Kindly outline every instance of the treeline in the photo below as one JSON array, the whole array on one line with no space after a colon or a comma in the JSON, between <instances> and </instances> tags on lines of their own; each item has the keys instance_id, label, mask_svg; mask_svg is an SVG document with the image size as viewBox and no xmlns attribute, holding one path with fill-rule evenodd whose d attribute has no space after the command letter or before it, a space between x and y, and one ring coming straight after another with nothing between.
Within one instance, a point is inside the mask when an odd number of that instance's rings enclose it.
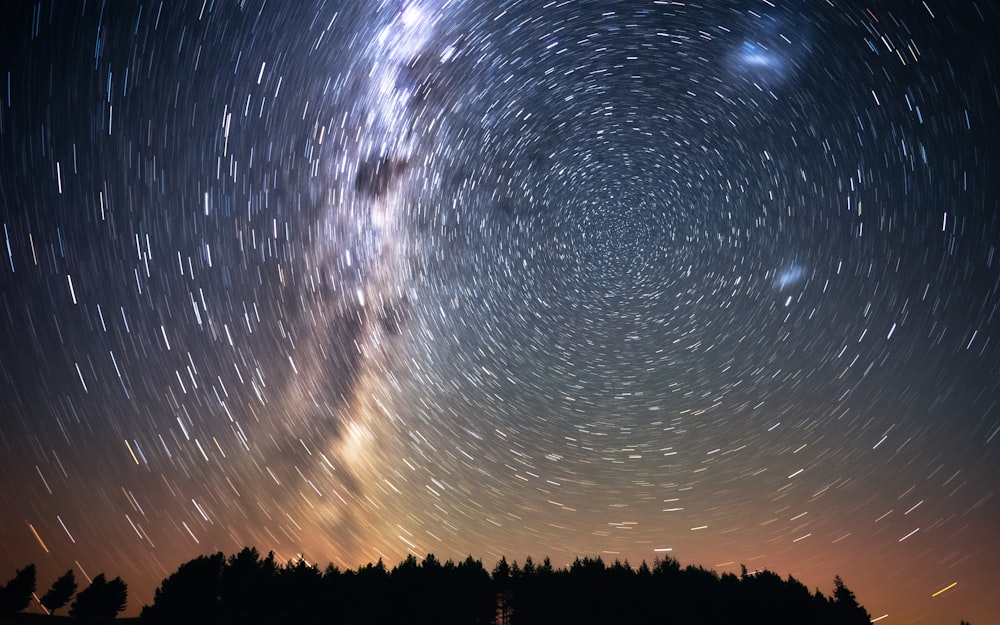
<instances>
[{"instance_id":1,"label":"treeline","mask_svg":"<svg viewBox=\"0 0 1000 625\"><path fill-rule=\"evenodd\" d=\"M790 575L785 579L768 570L721 575L701 567L683 567L670 557L634 568L626 561L607 565L600 557L577 559L567 568L554 568L548 558L538 565L529 557L520 565L502 560L489 572L471 556L460 562L442 562L429 554L421 563L412 555L389 571L382 561L344 572L330 564L324 571L302 561L279 564L272 553L263 558L255 548L246 548L231 557L220 553L198 557L183 564L157 588L153 604L143 608L140 621L152 624L206 622L221 625L289 623L296 625L381 625L403 623L410 625L602 625L631 622L671 625L793 625L870 625L870 616L838 576L831 596L810 591ZM36 594L36 566L28 564L0 588L0 618L26 610L34 597L50 615L73 601L68 614L85 623L111 622L126 606L127 586L119 577L109 581L101 573L79 594L72 569L57 579L40 599Z\"/></svg>"},{"instance_id":2,"label":"treeline","mask_svg":"<svg viewBox=\"0 0 1000 625\"><path fill-rule=\"evenodd\" d=\"M69 616L88 622L99 622L114 619L116 615L125 609L127 598L127 585L118 577L108 581L103 573L96 576L86 588L77 594L78 587L72 568L55 580L47 592L38 600L45 612L51 615L66 606L76 593L76 598L69 610ZM25 610L36 596L37 575L35 564L30 564L16 571L15 576L0 588L0 616L8 616Z\"/></svg>"},{"instance_id":3,"label":"treeline","mask_svg":"<svg viewBox=\"0 0 1000 625\"><path fill-rule=\"evenodd\" d=\"M682 567L672 557L636 567L616 561L608 566L600 557L579 559L567 568L554 568L548 558L538 565L528 557L521 565L501 560L490 573L471 556L460 562L442 562L430 554L422 562L411 556L390 570L381 561L353 570L341 570L331 564L323 571L302 561L279 564L272 553L264 557L251 547L227 558L223 553L198 557L180 566L156 591L153 604L142 609L141 621L154 624L196 621L225 625L245 625L279 623L342 625L389 624L490 625L602 625L628 622L701 625L745 623L836 625L868 625L871 617L837 576L831 597L809 590L790 575L786 580L771 571L721 575L697 566Z\"/></svg>"}]
</instances>

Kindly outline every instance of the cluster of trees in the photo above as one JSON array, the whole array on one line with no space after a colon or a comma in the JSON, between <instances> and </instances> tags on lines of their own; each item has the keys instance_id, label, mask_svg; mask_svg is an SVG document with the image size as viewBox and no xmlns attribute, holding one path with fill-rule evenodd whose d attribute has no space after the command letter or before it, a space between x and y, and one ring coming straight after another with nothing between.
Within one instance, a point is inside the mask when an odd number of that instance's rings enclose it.
<instances>
[{"instance_id":1,"label":"cluster of trees","mask_svg":"<svg viewBox=\"0 0 1000 625\"><path fill-rule=\"evenodd\" d=\"M323 571L300 560L283 566L275 561L273 552L262 558L255 548L246 548L227 559L222 553L198 557L184 564L156 590L153 604L142 609L141 621L148 623L174 623L194 617L215 624L249 625L270 623L323 624L381 624L399 622L465 625L493 624L496 612L496 598L489 574L480 561L469 558L459 563L439 561L430 554L421 564L412 556L390 571L381 562L342 572L331 564Z\"/></svg>"},{"instance_id":2,"label":"cluster of trees","mask_svg":"<svg viewBox=\"0 0 1000 625\"><path fill-rule=\"evenodd\" d=\"M502 559L490 573L472 556L461 562L441 562L430 554L420 563L412 555L389 571L382 562L343 572L331 564L323 571L302 561L279 564L272 553L262 558L254 548L247 548L227 558L222 552L192 559L163 581L151 605L142 610L143 623L174 623L193 618L217 624L248 625L280 622L366 625L392 623L455 625L524 625L564 623L584 625L631 621L712 624L748 623L838 625L870 625L870 616L838 576L831 597L809 590L790 575L786 580L771 571L721 575L697 566L682 568L675 559L656 560L651 568L644 562L637 568L617 561L607 566L600 557L579 559L567 568L554 568L548 558L538 565L529 558L521 565Z\"/></svg>"},{"instance_id":3,"label":"cluster of trees","mask_svg":"<svg viewBox=\"0 0 1000 625\"><path fill-rule=\"evenodd\" d=\"M833 595L826 597L818 590L811 592L791 575L784 579L769 570L721 575L701 567L683 567L670 557L634 568L624 561L607 565L600 557L577 559L567 568L554 568L548 558L538 565L529 556L522 565L503 559L489 572L471 556L460 562L442 562L429 554L421 563L412 555L389 571L382 561L344 572L331 564L323 571L302 561L279 564L271 552L264 558L252 547L227 558L222 552L185 562L157 588L153 604L143 608L140 621L154 625L189 621L228 625L247 625L279 623L346 625L398 623L448 625L603 625L616 622L663 622L680 625L753 624L870 625L870 616L839 577L835 577ZM126 607L127 585L119 578L108 580L101 573L75 598L68 615L92 623L113 620ZM0 617L26 610L36 590L35 565L28 565L0 588ZM71 569L57 579L39 601L51 615L69 603L78 587Z\"/></svg>"},{"instance_id":4,"label":"cluster of trees","mask_svg":"<svg viewBox=\"0 0 1000 625\"><path fill-rule=\"evenodd\" d=\"M771 625L810 623L817 625L869 625L872 618L838 576L834 579L834 594L828 598L818 590L813 593L791 576L785 579L767 569L749 574L744 567L740 577L730 573L721 575L701 567L690 566L683 568L672 558L655 561L652 567L643 562L637 569L617 561L608 566L599 558L578 559L567 569L554 570L547 558L540 566L529 559L520 567L515 564L508 569L502 559L493 576L500 600L498 622L502 625L534 625L564 622L585 625L619 622L665 622L683 624L767 623Z\"/></svg>"},{"instance_id":5,"label":"cluster of trees","mask_svg":"<svg viewBox=\"0 0 1000 625\"><path fill-rule=\"evenodd\" d=\"M76 597L72 604L69 612L70 616L84 621L97 622L114 619L125 608L127 599L127 585L118 577L108 581L103 573L95 577L87 588L77 594L77 584L72 568L56 580L39 601L46 611L51 614L67 605L76 593ZM16 571L15 576L0 588L0 616L5 616L21 612L29 606L36 590L36 569L33 563Z\"/></svg>"}]
</instances>

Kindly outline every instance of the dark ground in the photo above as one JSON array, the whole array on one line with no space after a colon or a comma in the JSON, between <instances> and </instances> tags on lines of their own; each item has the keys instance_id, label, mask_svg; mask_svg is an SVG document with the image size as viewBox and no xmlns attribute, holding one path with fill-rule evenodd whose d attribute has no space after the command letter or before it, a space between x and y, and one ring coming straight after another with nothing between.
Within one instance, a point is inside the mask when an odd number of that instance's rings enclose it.
<instances>
[{"instance_id":1,"label":"dark ground","mask_svg":"<svg viewBox=\"0 0 1000 625\"><path fill-rule=\"evenodd\" d=\"M79 622L64 614L52 616L37 614L20 613L12 616L0 616L0 625L68 625ZM130 618L117 618L114 622L118 624L131 625L139 623L138 617Z\"/></svg>"}]
</instances>

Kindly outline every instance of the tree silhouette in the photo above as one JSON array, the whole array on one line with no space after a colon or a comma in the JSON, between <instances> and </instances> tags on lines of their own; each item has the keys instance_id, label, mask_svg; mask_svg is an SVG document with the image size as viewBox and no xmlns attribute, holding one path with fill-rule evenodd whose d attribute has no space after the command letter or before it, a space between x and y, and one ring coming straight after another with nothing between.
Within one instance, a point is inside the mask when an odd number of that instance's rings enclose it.
<instances>
[{"instance_id":1,"label":"tree silhouette","mask_svg":"<svg viewBox=\"0 0 1000 625\"><path fill-rule=\"evenodd\" d=\"M48 610L50 615L67 604L76 592L77 586L74 575L73 570L71 569L55 581L50 588L41 599L41 604Z\"/></svg>"},{"instance_id":2,"label":"tree silhouette","mask_svg":"<svg viewBox=\"0 0 1000 625\"><path fill-rule=\"evenodd\" d=\"M390 621L398 621L410 617L415 624L422 625L427 621L429 610L424 609L423 603L424 599L423 594L425 590L419 563L411 553L407 558L393 569L390 574L390 587L389 602L392 609Z\"/></svg>"},{"instance_id":3,"label":"tree silhouette","mask_svg":"<svg viewBox=\"0 0 1000 625\"><path fill-rule=\"evenodd\" d=\"M450 559L443 563L432 554L428 554L419 566L412 555L392 571L390 579L390 595L393 608L390 621L408 622L417 625L461 625L492 624L496 616L496 596L492 587L490 577L480 562L469 557L458 565Z\"/></svg>"},{"instance_id":4,"label":"tree silhouette","mask_svg":"<svg viewBox=\"0 0 1000 625\"><path fill-rule=\"evenodd\" d=\"M327 607L323 599L324 583L323 574L314 566L308 564L300 558L297 562L289 562L277 572L277 589L275 600L281 611L280 622L295 623L299 625L330 623L331 619L324 612Z\"/></svg>"},{"instance_id":5,"label":"tree silhouette","mask_svg":"<svg viewBox=\"0 0 1000 625\"><path fill-rule=\"evenodd\" d=\"M8 581L6 585L0 588L0 614L13 614L24 610L29 604L36 587L36 570L34 564L30 564L21 569L17 570L14 577Z\"/></svg>"},{"instance_id":6,"label":"tree silhouette","mask_svg":"<svg viewBox=\"0 0 1000 625\"><path fill-rule=\"evenodd\" d=\"M255 623L270 623L276 621L281 608L274 599L276 594L277 565L272 551L263 560L255 548L249 547L229 558L221 576L220 596L226 613L232 622L244 625L251 625Z\"/></svg>"},{"instance_id":7,"label":"tree silhouette","mask_svg":"<svg viewBox=\"0 0 1000 625\"><path fill-rule=\"evenodd\" d=\"M608 590L610 589L608 570L600 557L592 558L586 557L582 559L578 558L570 565L567 581L568 599L562 608L568 617L568 621L585 625L597 625L612 617L607 611Z\"/></svg>"},{"instance_id":8,"label":"tree silhouette","mask_svg":"<svg viewBox=\"0 0 1000 625\"><path fill-rule=\"evenodd\" d=\"M127 585L118 577L108 581L103 573L95 577L90 585L78 594L70 609L70 616L86 622L101 622L113 620L117 614L125 609L127 600Z\"/></svg>"},{"instance_id":9,"label":"tree silhouette","mask_svg":"<svg viewBox=\"0 0 1000 625\"><path fill-rule=\"evenodd\" d=\"M833 597L833 601L838 618L838 623L845 625L868 625L871 621L871 616L857 601L854 593L845 586L843 580L837 575L834 580L835 587Z\"/></svg>"},{"instance_id":10,"label":"tree silhouette","mask_svg":"<svg viewBox=\"0 0 1000 625\"><path fill-rule=\"evenodd\" d=\"M347 600L344 622L362 624L379 624L389 622L390 607L385 600L390 588L390 575L381 558L377 564L369 564L355 571L349 571L343 577L343 595Z\"/></svg>"},{"instance_id":11,"label":"tree silhouette","mask_svg":"<svg viewBox=\"0 0 1000 625\"><path fill-rule=\"evenodd\" d=\"M502 557L492 571L492 579L495 590L497 606L497 625L510 625L512 616L512 601L511 588L512 578L511 567L507 562L505 557Z\"/></svg>"},{"instance_id":12,"label":"tree silhouette","mask_svg":"<svg viewBox=\"0 0 1000 625\"><path fill-rule=\"evenodd\" d=\"M144 620L156 623L174 623L195 613L209 621L217 621L221 611L220 592L220 581L225 562L225 555L219 552L210 556L200 556L180 566L177 571L164 580L155 592L153 605L144 608L141 615Z\"/></svg>"},{"instance_id":13,"label":"tree silhouette","mask_svg":"<svg viewBox=\"0 0 1000 625\"><path fill-rule=\"evenodd\" d=\"M774 625L791 625L805 622L824 623L816 617L817 613L829 610L829 603L820 595L818 599L802 584L790 575L785 581L776 573L766 570L748 574L744 568L739 580L737 611L733 611L725 616L733 620L750 615Z\"/></svg>"},{"instance_id":14,"label":"tree silhouette","mask_svg":"<svg viewBox=\"0 0 1000 625\"><path fill-rule=\"evenodd\" d=\"M471 555L462 562L455 566L453 586L455 590L454 604L454 614L450 622L468 625L482 625L493 624L495 617L495 599L489 574L483 566L481 561L473 559Z\"/></svg>"}]
</instances>

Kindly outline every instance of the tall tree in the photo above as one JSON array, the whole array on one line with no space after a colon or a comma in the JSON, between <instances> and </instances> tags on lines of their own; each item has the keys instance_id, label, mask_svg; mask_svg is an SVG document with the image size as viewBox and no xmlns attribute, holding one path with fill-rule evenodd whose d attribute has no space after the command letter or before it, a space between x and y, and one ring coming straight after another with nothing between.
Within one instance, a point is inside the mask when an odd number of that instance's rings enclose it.
<instances>
[{"instance_id":1,"label":"tall tree","mask_svg":"<svg viewBox=\"0 0 1000 625\"><path fill-rule=\"evenodd\" d=\"M503 555L501 559L497 564L492 571L492 581L494 586L497 599L497 621L498 625L509 625L511 622L512 611L511 598L511 591L512 573L511 568Z\"/></svg>"},{"instance_id":2,"label":"tall tree","mask_svg":"<svg viewBox=\"0 0 1000 625\"><path fill-rule=\"evenodd\" d=\"M248 547L228 559L220 580L220 596L224 612L235 622L243 625L276 622L283 606L277 605L275 600L278 565L272 552L262 559L256 548Z\"/></svg>"},{"instance_id":3,"label":"tall tree","mask_svg":"<svg viewBox=\"0 0 1000 625\"><path fill-rule=\"evenodd\" d=\"M846 587L842 579L837 575L834 580L834 585L833 602L840 621L845 625L868 625L871 621L871 617L867 610L859 604L853 592Z\"/></svg>"},{"instance_id":4,"label":"tall tree","mask_svg":"<svg viewBox=\"0 0 1000 625\"><path fill-rule=\"evenodd\" d=\"M118 577L108 581L103 573L95 577L90 585L78 594L70 609L70 616L81 620L95 622L105 621L114 619L116 615L125 609L127 600L127 585Z\"/></svg>"},{"instance_id":5,"label":"tall tree","mask_svg":"<svg viewBox=\"0 0 1000 625\"><path fill-rule=\"evenodd\" d=\"M494 623L496 615L496 598L492 588L490 576L479 560L474 560L471 555L455 567L455 580L456 595L453 600L458 605L458 613L462 616L461 621L469 625L488 625Z\"/></svg>"},{"instance_id":6,"label":"tall tree","mask_svg":"<svg viewBox=\"0 0 1000 625\"><path fill-rule=\"evenodd\" d=\"M279 622L295 623L301 625L325 623L329 625L336 622L329 614L324 614L325 610L323 575L316 566L308 564L303 558L295 562L290 561L283 567L279 568L275 582L276 590L274 601L280 608Z\"/></svg>"},{"instance_id":7,"label":"tall tree","mask_svg":"<svg viewBox=\"0 0 1000 625\"><path fill-rule=\"evenodd\" d=\"M36 587L36 570L34 564L30 564L22 569L17 570L15 576L0 588L0 614L13 614L24 610L29 604Z\"/></svg>"},{"instance_id":8,"label":"tall tree","mask_svg":"<svg viewBox=\"0 0 1000 625\"><path fill-rule=\"evenodd\" d=\"M41 601L42 605L52 614L58 609L62 608L68 603L75 593L77 589L77 585L72 568L56 580L42 598Z\"/></svg>"},{"instance_id":9,"label":"tall tree","mask_svg":"<svg viewBox=\"0 0 1000 625\"><path fill-rule=\"evenodd\" d=\"M221 612L220 597L220 582L225 562L225 555L221 552L208 556L202 555L181 565L176 572L163 580L159 588L155 591L153 604L144 608L141 615L144 621L156 623L176 623L194 614L198 614L208 622L217 621Z\"/></svg>"}]
</instances>

